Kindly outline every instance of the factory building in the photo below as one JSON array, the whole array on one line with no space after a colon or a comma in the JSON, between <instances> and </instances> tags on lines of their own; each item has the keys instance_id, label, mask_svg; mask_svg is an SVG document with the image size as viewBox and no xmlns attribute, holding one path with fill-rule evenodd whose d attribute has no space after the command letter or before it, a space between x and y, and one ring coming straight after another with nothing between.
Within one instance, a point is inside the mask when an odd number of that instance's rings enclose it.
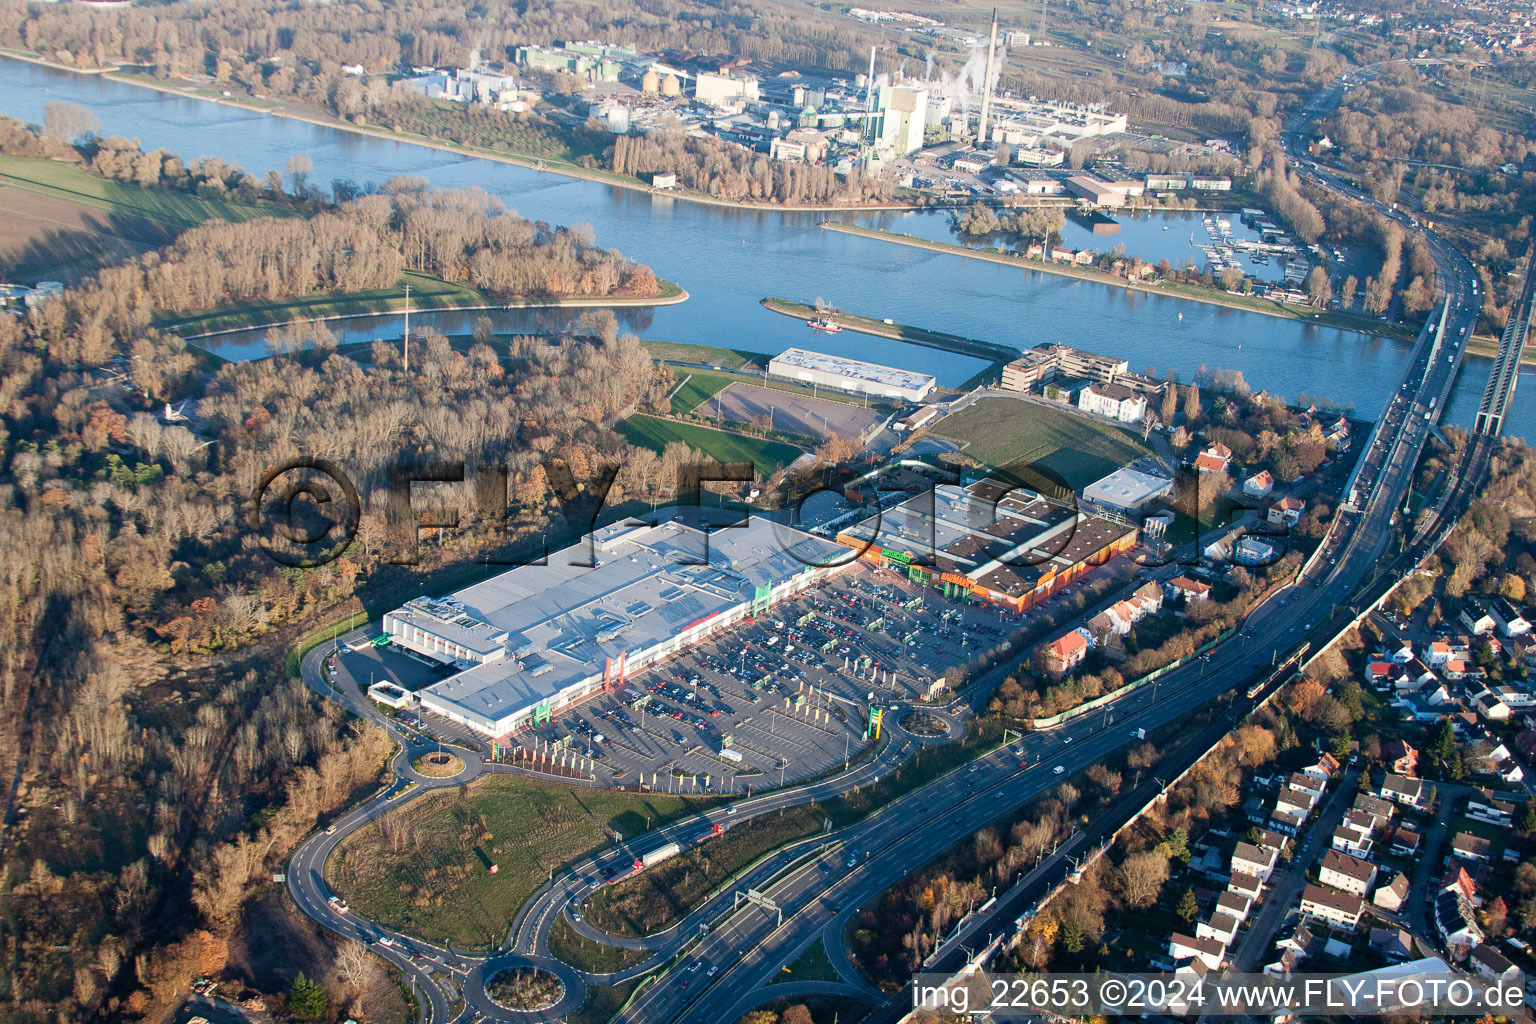
<instances>
[{"instance_id":1,"label":"factory building","mask_svg":"<svg viewBox=\"0 0 1536 1024\"><path fill-rule=\"evenodd\" d=\"M770 359L768 373L776 377L859 394L917 402L927 397L936 388L936 380L933 376L796 348L792 348Z\"/></svg>"},{"instance_id":2,"label":"factory building","mask_svg":"<svg viewBox=\"0 0 1536 1024\"><path fill-rule=\"evenodd\" d=\"M1137 512L1157 499L1171 496L1173 489L1173 480L1127 467L1119 469L1088 486L1082 492L1083 502L1120 514L1127 514Z\"/></svg>"},{"instance_id":3,"label":"factory building","mask_svg":"<svg viewBox=\"0 0 1536 1024\"><path fill-rule=\"evenodd\" d=\"M395 644L458 670L414 694L422 706L493 739L547 718L576 702L619 687L630 675L843 569L853 559L843 546L752 516L744 526L701 531L677 522L641 523L621 522L595 532L591 540L549 555L544 563L521 566L440 600L418 598L385 616L384 629Z\"/></svg>"},{"instance_id":4,"label":"factory building","mask_svg":"<svg viewBox=\"0 0 1536 1024\"><path fill-rule=\"evenodd\" d=\"M695 100L718 109L738 107L745 103L757 102L760 96L758 79L749 76L739 77L723 74L706 72L698 74L695 80Z\"/></svg>"},{"instance_id":5,"label":"factory building","mask_svg":"<svg viewBox=\"0 0 1536 1024\"><path fill-rule=\"evenodd\" d=\"M966 487L941 485L886 509L838 533L837 541L857 551L863 560L906 573L910 579L942 589L952 598L983 601L1020 612L1042 601L1067 583L1135 546L1139 534L1135 528L1078 510L1069 504L1026 489L987 480Z\"/></svg>"},{"instance_id":6,"label":"factory building","mask_svg":"<svg viewBox=\"0 0 1536 1024\"><path fill-rule=\"evenodd\" d=\"M895 86L886 84L880 86L876 108L881 115L876 146L881 151L903 156L922 148L928 116L928 93L927 89L908 86Z\"/></svg>"}]
</instances>

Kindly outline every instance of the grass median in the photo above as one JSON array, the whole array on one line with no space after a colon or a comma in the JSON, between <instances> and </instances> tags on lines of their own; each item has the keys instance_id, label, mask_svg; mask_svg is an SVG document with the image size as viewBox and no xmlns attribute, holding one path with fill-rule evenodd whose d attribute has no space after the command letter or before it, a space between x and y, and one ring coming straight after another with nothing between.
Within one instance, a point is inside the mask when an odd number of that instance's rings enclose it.
<instances>
[{"instance_id":1,"label":"grass median","mask_svg":"<svg viewBox=\"0 0 1536 1024\"><path fill-rule=\"evenodd\" d=\"M722 837L708 841L634 877L600 888L588 903L587 920L600 929L622 937L652 934L671 926L701 905L716 889L763 856L783 846L823 831L828 820L834 829L850 825L995 747L1002 737L1002 722L989 717L974 721L959 742L940 746L919 748L909 761L887 773L879 781L823 803L803 804L756 817L731 827Z\"/></svg>"},{"instance_id":2,"label":"grass median","mask_svg":"<svg viewBox=\"0 0 1536 1024\"><path fill-rule=\"evenodd\" d=\"M513 775L499 774L476 780L463 787L426 796L365 826L346 839L328 865L328 878L357 914L404 933L466 949L490 949L503 938L516 912L555 871L613 842L615 834L625 840L658 825L709 808L715 800L651 794L641 796L609 790L574 788Z\"/></svg>"}]
</instances>

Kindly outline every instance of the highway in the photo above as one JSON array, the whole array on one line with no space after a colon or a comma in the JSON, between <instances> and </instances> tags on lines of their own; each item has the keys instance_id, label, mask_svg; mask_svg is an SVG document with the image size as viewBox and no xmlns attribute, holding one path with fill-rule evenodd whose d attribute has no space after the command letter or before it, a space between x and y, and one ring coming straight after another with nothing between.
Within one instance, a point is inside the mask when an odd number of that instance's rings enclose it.
<instances>
[{"instance_id":1,"label":"highway","mask_svg":"<svg viewBox=\"0 0 1536 1024\"><path fill-rule=\"evenodd\" d=\"M733 907L733 893L722 893L660 936L611 942L653 950L648 961L611 977L589 975L554 959L548 952L549 931L561 916L590 937L601 934L569 917L611 870L668 841L688 842L792 804L829 798L897 769L900 728L872 762L812 785L766 793L651 832L575 866L543 887L512 920L503 953L489 960L458 954L387 932L329 904L323 864L346 834L424 791L458 784L492 769L472 751L454 749L467 766L455 779L425 779L410 764L428 747L383 716L361 695L329 689L322 666L328 650L312 651L301 664L305 680L317 691L387 729L403 744L392 765L399 781L300 846L289 866L287 884L298 907L330 930L364 941L402 971L421 997L422 1021L446 1024L462 997L461 1018L531 1022L556 1019L576 1008L588 984L623 980L671 964L617 1019L628 1024L726 1024L773 993L760 987L823 934L848 994L874 996L843 956L840 932L861 905L988 822L1009 815L1047 789L1135 740L1134 729L1164 726L1223 694L1240 691L1212 723L1165 753L1159 776L1201 756L1253 705L1240 690L1306 639L1319 651L1351 623L1356 592L1385 555L1420 452L1445 403L1481 304L1471 263L1429 231L1425 233L1439 269L1440 300L1357 463L1350 501L1297 581L1253 612L1236 637L1105 709L1024 737L895 801L866 819L764 863L738 884L757 888L777 905L784 919L757 904ZM967 921L967 938L998 934L1071 870L1070 858L1081 857L1132 815L1155 778L1138 784L1050 855L990 907ZM1307 122L1335 108L1343 90L1375 74L1362 68L1329 85L1285 131L1297 170L1316 184L1372 206L1412 230L1421 230L1407 213L1390 209L1299 153ZM484 993L483 978L515 964L534 964L559 976L568 989L558 1005L537 1013L515 1013L496 1006ZM1432 519L1398 558L1410 558L1441 537L1476 492L1493 440L1480 434ZM932 968L947 970L965 960L965 942L943 948ZM895 1019L904 1005L900 996L884 1005L880 1016ZM390 799L408 785L415 792ZM980 682L996 682L999 669Z\"/></svg>"},{"instance_id":2,"label":"highway","mask_svg":"<svg viewBox=\"0 0 1536 1024\"><path fill-rule=\"evenodd\" d=\"M1151 702L1151 707L1117 709L1112 715L1090 715L1049 733L1031 733L1023 743L1026 759L1042 758L1038 766L1024 769L1002 751L982 760L971 796L963 793L964 775L946 776L871 818L846 844L861 851L857 867L843 872L806 867L780 880L769 893L786 914L782 925L755 906L733 916L619 1017L626 1024L730 1021L770 994L760 988L818 934L834 935L858 907L994 817L1013 811L1060 778L1054 766L1074 773L1130 741L1132 726L1173 721L1200 703L1245 684L1272 658L1306 639L1319 651L1351 624L1350 598L1385 553L1422 447L1442 412L1478 314L1480 299L1472 264L1431 232L1424 232L1437 264L1441 299L1419 338L1401 380L1358 460L1352 497L1297 583L1254 611L1240 633L1203 659L1169 674L1158 685L1158 696L1140 690L1127 698ZM1311 160L1300 160L1298 170L1316 184L1372 206L1410 231L1419 229L1412 217L1381 204ZM1308 104L1307 112L1288 125L1287 142L1294 147L1309 121L1333 109L1353 78L1345 76ZM1043 892L1069 869L1064 854L1089 850L1093 837L1079 832L1058 855L1057 863L1036 869L1043 876L1018 893ZM999 932L1019 914L1018 900L1002 900L969 923L975 933ZM958 946L930 965L933 970L954 969L966 955ZM1092 834L1109 835L1118 825L1111 812L1097 818ZM881 1017L899 1017L909 1003L901 996L882 1007ZM1454 497L1444 513L1459 516ZM1358 81L1375 75L1366 68Z\"/></svg>"}]
</instances>

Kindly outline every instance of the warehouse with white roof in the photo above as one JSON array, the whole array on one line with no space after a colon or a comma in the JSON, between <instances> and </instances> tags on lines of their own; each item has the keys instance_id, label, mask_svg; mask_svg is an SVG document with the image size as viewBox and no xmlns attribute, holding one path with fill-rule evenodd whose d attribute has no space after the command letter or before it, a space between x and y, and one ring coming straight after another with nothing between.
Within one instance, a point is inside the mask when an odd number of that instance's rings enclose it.
<instances>
[{"instance_id":1,"label":"warehouse with white roof","mask_svg":"<svg viewBox=\"0 0 1536 1024\"><path fill-rule=\"evenodd\" d=\"M459 670L454 675L418 691L416 697L425 708L493 738L538 721L594 694L618 688L629 675L816 582L854 561L847 548L753 515L740 526L700 530L679 522L621 523L599 530L586 542L549 554L545 564L521 566L442 599L416 598L384 616L383 626L393 643Z\"/></svg>"},{"instance_id":2,"label":"warehouse with white roof","mask_svg":"<svg viewBox=\"0 0 1536 1024\"><path fill-rule=\"evenodd\" d=\"M1085 503L1121 513L1126 513L1138 511L1157 499L1170 496L1173 491L1173 479L1126 467L1117 470L1083 489L1082 498Z\"/></svg>"},{"instance_id":3,"label":"warehouse with white roof","mask_svg":"<svg viewBox=\"0 0 1536 1024\"><path fill-rule=\"evenodd\" d=\"M768 370L770 375L790 380L876 397L900 399L906 401L922 401L936 388L936 378L929 375L797 348L790 348L770 360Z\"/></svg>"}]
</instances>

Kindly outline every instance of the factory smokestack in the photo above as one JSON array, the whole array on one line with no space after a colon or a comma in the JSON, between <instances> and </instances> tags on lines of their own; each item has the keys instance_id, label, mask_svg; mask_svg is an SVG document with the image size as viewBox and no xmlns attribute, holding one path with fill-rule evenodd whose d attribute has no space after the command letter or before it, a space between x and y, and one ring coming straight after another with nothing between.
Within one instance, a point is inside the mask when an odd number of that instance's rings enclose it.
<instances>
[{"instance_id":1,"label":"factory smokestack","mask_svg":"<svg viewBox=\"0 0 1536 1024\"><path fill-rule=\"evenodd\" d=\"M996 8L993 12L983 87L983 96L977 135L977 146L985 145L988 119L993 87L994 64L997 40L997 23Z\"/></svg>"},{"instance_id":2,"label":"factory smokestack","mask_svg":"<svg viewBox=\"0 0 1536 1024\"><path fill-rule=\"evenodd\" d=\"M866 112L873 112L875 108L874 100L875 74L875 67L877 46L872 45L866 82Z\"/></svg>"}]
</instances>

